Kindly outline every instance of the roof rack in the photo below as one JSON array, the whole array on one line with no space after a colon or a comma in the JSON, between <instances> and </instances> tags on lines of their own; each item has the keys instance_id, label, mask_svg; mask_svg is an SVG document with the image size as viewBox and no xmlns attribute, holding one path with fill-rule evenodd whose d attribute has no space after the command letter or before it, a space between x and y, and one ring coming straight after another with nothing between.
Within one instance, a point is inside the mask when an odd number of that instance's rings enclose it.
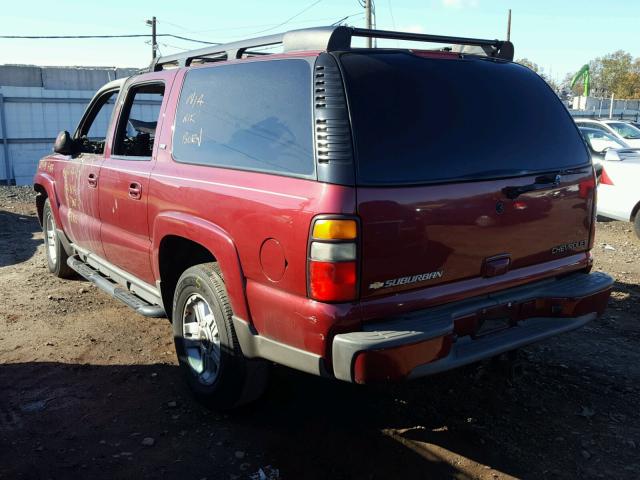
<instances>
[{"instance_id":1,"label":"roof rack","mask_svg":"<svg viewBox=\"0 0 640 480\"><path fill-rule=\"evenodd\" d=\"M474 51L469 53L480 53L488 56L512 61L514 52L513 44L507 41L445 36L392 31L374 30L343 26L329 26L294 30L282 33L224 44L213 45L198 49L161 57L154 60L150 66L149 71L159 71L165 68L190 66L194 61L205 62L212 62L243 58L245 56L264 55L266 52L251 51L256 48L282 44L285 52L311 50L335 51L351 49L351 41L353 37L361 37L391 39L457 45L463 46L461 53L466 46L481 47L478 52Z\"/></svg>"}]
</instances>

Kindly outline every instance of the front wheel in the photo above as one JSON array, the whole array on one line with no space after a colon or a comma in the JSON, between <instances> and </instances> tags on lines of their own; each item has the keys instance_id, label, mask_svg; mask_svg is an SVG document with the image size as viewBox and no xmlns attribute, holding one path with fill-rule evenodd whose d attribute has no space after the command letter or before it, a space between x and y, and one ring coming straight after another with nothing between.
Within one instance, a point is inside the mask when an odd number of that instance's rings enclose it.
<instances>
[{"instance_id":1,"label":"front wheel","mask_svg":"<svg viewBox=\"0 0 640 480\"><path fill-rule=\"evenodd\" d=\"M45 254L49 271L59 278L71 278L75 276L75 272L67 264L68 255L64 249L58 235L54 216L53 215L49 199L46 199L43 210L43 221L42 221L45 244Z\"/></svg>"},{"instance_id":2,"label":"front wheel","mask_svg":"<svg viewBox=\"0 0 640 480\"><path fill-rule=\"evenodd\" d=\"M640 238L640 210L636 215L634 222L634 227L635 233L638 238Z\"/></svg>"},{"instance_id":3,"label":"front wheel","mask_svg":"<svg viewBox=\"0 0 640 480\"><path fill-rule=\"evenodd\" d=\"M181 370L190 388L201 401L219 409L230 409L250 402L260 397L266 387L268 374L266 361L247 359L243 355L234 330L232 320L232 312L225 286L216 263L208 263L194 266L186 270L178 281L174 295L172 319L175 346Z\"/></svg>"}]
</instances>

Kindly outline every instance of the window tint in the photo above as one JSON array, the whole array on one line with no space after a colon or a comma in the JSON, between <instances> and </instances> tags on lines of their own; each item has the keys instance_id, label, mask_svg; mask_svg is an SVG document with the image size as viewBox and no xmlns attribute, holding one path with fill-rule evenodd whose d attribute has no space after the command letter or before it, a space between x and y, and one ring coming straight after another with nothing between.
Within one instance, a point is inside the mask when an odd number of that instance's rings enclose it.
<instances>
[{"instance_id":1,"label":"window tint","mask_svg":"<svg viewBox=\"0 0 640 480\"><path fill-rule=\"evenodd\" d=\"M589 159L584 143L562 103L540 78L526 68L515 64L474 58L456 59L432 59L405 53L346 53L340 57L344 67L357 157L357 181L363 185L421 183L515 176L533 172L553 170L587 163Z\"/></svg>"},{"instance_id":2,"label":"window tint","mask_svg":"<svg viewBox=\"0 0 640 480\"><path fill-rule=\"evenodd\" d=\"M79 133L79 147L81 152L100 154L104 153L104 146L109 125L118 93L118 89L106 93L99 97L87 115Z\"/></svg>"},{"instance_id":3,"label":"window tint","mask_svg":"<svg viewBox=\"0 0 640 480\"><path fill-rule=\"evenodd\" d=\"M156 130L164 93L164 84L147 84L139 86L134 86L129 89L126 101L119 118L113 150L113 154L116 155L151 158Z\"/></svg>"},{"instance_id":4,"label":"window tint","mask_svg":"<svg viewBox=\"0 0 640 480\"><path fill-rule=\"evenodd\" d=\"M87 135L88 138L98 140L104 140L106 137L108 127L115 104L115 101L118 91L107 93L104 100L99 100L102 104L101 106L95 105L99 109L88 130Z\"/></svg>"},{"instance_id":5,"label":"window tint","mask_svg":"<svg viewBox=\"0 0 640 480\"><path fill-rule=\"evenodd\" d=\"M288 174L296 176L308 176L314 173L312 147L311 90L310 66L305 60L276 60L254 62L195 69L188 72L182 90L176 116L173 144L173 153L176 160L182 162Z\"/></svg>"}]
</instances>

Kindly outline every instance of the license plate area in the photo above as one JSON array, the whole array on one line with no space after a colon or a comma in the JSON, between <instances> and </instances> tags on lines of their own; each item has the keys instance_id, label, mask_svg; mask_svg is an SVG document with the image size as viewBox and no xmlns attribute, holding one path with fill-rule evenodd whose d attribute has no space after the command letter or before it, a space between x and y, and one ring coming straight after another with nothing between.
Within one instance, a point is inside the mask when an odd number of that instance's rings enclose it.
<instances>
[{"instance_id":1,"label":"license plate area","mask_svg":"<svg viewBox=\"0 0 640 480\"><path fill-rule=\"evenodd\" d=\"M506 329L511 326L511 319L504 317L502 318L488 318L482 319L481 317L478 321L478 327L476 331L472 336L474 338L478 338L493 334Z\"/></svg>"},{"instance_id":2,"label":"license plate area","mask_svg":"<svg viewBox=\"0 0 640 480\"><path fill-rule=\"evenodd\" d=\"M485 308L473 313L458 318L454 320L454 332L459 336L469 336L473 339L493 334L511 327L517 323L518 317L518 306L508 302L507 304L495 306L491 308Z\"/></svg>"}]
</instances>

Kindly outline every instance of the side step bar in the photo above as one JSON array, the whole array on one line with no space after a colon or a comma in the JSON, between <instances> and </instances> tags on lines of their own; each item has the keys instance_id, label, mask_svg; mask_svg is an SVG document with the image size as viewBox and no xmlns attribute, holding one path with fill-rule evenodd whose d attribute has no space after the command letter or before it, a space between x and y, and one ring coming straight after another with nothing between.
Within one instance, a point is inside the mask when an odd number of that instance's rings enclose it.
<instances>
[{"instance_id":1,"label":"side step bar","mask_svg":"<svg viewBox=\"0 0 640 480\"><path fill-rule=\"evenodd\" d=\"M76 256L72 256L67 259L67 264L80 275L108 294L121 301L141 315L149 317L166 317L166 314L162 306L151 304L101 274L100 272L81 260Z\"/></svg>"}]
</instances>

